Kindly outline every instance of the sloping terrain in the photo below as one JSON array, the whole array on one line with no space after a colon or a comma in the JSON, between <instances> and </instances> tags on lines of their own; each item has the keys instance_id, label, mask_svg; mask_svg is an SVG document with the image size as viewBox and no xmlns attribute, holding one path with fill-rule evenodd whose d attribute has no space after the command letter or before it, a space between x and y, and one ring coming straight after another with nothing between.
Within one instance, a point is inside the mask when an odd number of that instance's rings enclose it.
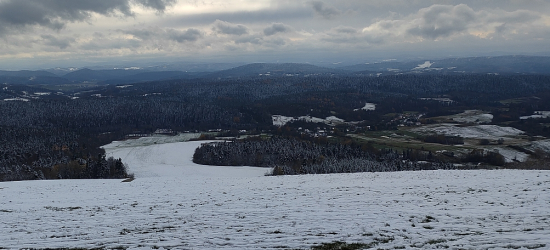
<instances>
[{"instance_id":1,"label":"sloping terrain","mask_svg":"<svg viewBox=\"0 0 550 250\"><path fill-rule=\"evenodd\" d=\"M550 245L550 210L550 197L545 195L550 189L550 171L433 171L265 177L266 168L201 166L191 163L192 152L202 142L176 142L161 144L167 137L162 137L156 145L154 138L111 143L105 147L108 155L123 158L137 178L131 182L116 180L67 180L0 183L0 248L14 249L25 248L118 248L145 249L155 248L200 249L250 249L307 248L318 243L338 241L360 242L384 249L544 249Z\"/></svg>"}]
</instances>

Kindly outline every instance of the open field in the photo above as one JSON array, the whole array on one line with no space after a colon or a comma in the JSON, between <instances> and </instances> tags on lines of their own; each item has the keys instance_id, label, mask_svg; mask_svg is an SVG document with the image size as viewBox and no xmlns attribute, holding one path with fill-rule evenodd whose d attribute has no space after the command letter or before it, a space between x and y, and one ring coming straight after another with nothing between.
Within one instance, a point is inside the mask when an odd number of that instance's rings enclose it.
<instances>
[{"instance_id":1,"label":"open field","mask_svg":"<svg viewBox=\"0 0 550 250\"><path fill-rule=\"evenodd\" d=\"M432 171L266 177L267 168L201 166L191 163L192 152L201 142L152 143L128 140L124 142L115 142L105 147L109 155L123 158L137 178L131 182L116 180L73 180L6 182L0 184L0 248L14 249L25 248L120 248L143 249L157 248L174 249L250 249L307 248L320 243L337 241L360 242L384 249L544 249L550 246L550 196L546 195L550 190L550 172L506 170L490 171Z\"/></svg>"}]
</instances>

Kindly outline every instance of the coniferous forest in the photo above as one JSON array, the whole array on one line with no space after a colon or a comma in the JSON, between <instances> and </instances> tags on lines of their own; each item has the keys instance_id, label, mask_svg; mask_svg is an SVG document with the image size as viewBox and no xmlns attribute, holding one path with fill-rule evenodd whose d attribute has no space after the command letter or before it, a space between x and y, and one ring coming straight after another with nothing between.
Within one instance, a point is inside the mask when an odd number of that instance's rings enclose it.
<instances>
[{"instance_id":1,"label":"coniferous forest","mask_svg":"<svg viewBox=\"0 0 550 250\"><path fill-rule=\"evenodd\" d=\"M127 176L126 168L120 159L107 159L101 146L116 140L126 139L129 134L150 134L160 128L178 132L218 130L229 136L268 134L274 138L263 140L249 140L231 144L206 145L197 150L195 162L218 165L249 165L275 168L273 174L295 174L370 171L388 171L445 168L452 168L451 163L473 162L476 154L480 155L479 161L502 167L504 162L488 152L471 152L460 157L453 157L430 148L403 147L370 141L353 140L353 145L349 143L351 134L361 135L378 131L393 131L401 134L400 126L419 126L442 123L437 117L452 115L473 109L484 111L494 117L488 124L509 126L524 131L529 138L550 136L548 118L532 119L518 119L540 110L550 110L550 76L539 75L435 74L404 74L380 76L368 74L337 74L322 73L290 76L262 76L210 77L142 82L122 85L111 82L53 92L51 84L16 84L4 83L0 92L0 106L0 181L15 180L71 178L122 178ZM324 118L334 116L347 122L331 124L299 120L275 126L272 119L275 114L290 117L308 116ZM433 134L411 139L433 144L450 145L464 144L464 137ZM546 154L538 154L532 149L522 148L538 159L546 159ZM376 103L376 109L361 109L366 103ZM45 92L49 95L32 95Z\"/></svg>"}]
</instances>

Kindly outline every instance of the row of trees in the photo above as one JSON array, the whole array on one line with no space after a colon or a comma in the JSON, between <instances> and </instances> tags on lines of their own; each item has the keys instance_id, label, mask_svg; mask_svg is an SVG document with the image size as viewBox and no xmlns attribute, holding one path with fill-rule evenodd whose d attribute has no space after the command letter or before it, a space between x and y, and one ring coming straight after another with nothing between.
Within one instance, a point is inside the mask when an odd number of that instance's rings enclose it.
<instances>
[{"instance_id":1,"label":"row of trees","mask_svg":"<svg viewBox=\"0 0 550 250\"><path fill-rule=\"evenodd\" d=\"M15 165L9 168L0 168L0 181L34 180L55 179L106 179L127 178L132 176L128 174L127 166L123 163L121 159L114 159L113 157L105 158L105 155L100 155L96 157L91 157L85 160L81 158L74 160L57 162L50 167L32 167L28 165Z\"/></svg>"},{"instance_id":2,"label":"row of trees","mask_svg":"<svg viewBox=\"0 0 550 250\"><path fill-rule=\"evenodd\" d=\"M392 150L383 150L374 154L357 145L347 145L336 143L317 144L311 141L300 140L293 138L272 137L268 139L257 138L227 142L219 142L203 144L195 151L193 158L194 163L209 165L236 166L253 166L273 168L273 175L313 174L336 173L396 171L431 169L453 169L453 164L433 163L421 163L405 160L396 152Z\"/></svg>"}]
</instances>

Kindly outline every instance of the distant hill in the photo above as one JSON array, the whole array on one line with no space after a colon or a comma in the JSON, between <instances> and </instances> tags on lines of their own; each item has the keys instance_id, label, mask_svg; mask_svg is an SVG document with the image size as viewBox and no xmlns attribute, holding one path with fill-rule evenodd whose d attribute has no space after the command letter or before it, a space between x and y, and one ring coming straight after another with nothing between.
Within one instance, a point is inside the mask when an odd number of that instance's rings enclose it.
<instances>
[{"instance_id":1,"label":"distant hill","mask_svg":"<svg viewBox=\"0 0 550 250\"><path fill-rule=\"evenodd\" d=\"M423 60L403 62L397 62L395 61L353 65L339 68L339 69L352 71L354 72L371 71L383 73L439 73L446 74L469 73L477 73L516 74L542 74L546 75L550 74L550 57L536 56L499 56L497 57L479 57L455 58L432 60Z\"/></svg>"},{"instance_id":2,"label":"distant hill","mask_svg":"<svg viewBox=\"0 0 550 250\"><path fill-rule=\"evenodd\" d=\"M137 82L152 81L175 79L186 79L202 77L208 73L196 72L170 71L158 71L136 70L126 70L122 69L106 70L100 70L82 69L67 74L63 76L65 78L75 82L97 82L105 84L117 84Z\"/></svg>"},{"instance_id":3,"label":"distant hill","mask_svg":"<svg viewBox=\"0 0 550 250\"><path fill-rule=\"evenodd\" d=\"M211 77L232 78L238 77L257 76L263 75L264 76L278 76L301 75L326 74L344 74L349 73L344 70L340 69L327 68L315 66L316 65L297 63L253 63L226 70L218 71L207 76Z\"/></svg>"},{"instance_id":4,"label":"distant hill","mask_svg":"<svg viewBox=\"0 0 550 250\"><path fill-rule=\"evenodd\" d=\"M28 70L14 71L8 71L0 70L0 76L20 77L36 77L41 76L56 77L58 76L54 74L46 71L32 71Z\"/></svg>"},{"instance_id":5,"label":"distant hill","mask_svg":"<svg viewBox=\"0 0 550 250\"><path fill-rule=\"evenodd\" d=\"M18 85L24 84L25 85L41 85L64 84L69 84L72 82L64 78L53 76L33 76L29 77L11 76L6 76L0 75L0 82L2 83Z\"/></svg>"},{"instance_id":6,"label":"distant hill","mask_svg":"<svg viewBox=\"0 0 550 250\"><path fill-rule=\"evenodd\" d=\"M64 75L63 77L69 80L77 82L82 82L87 81L92 82L96 82L122 78L138 74L144 72L140 70L126 70L122 69L108 70L93 70L85 68L80 70L74 71Z\"/></svg>"},{"instance_id":7,"label":"distant hill","mask_svg":"<svg viewBox=\"0 0 550 250\"><path fill-rule=\"evenodd\" d=\"M203 64L178 63L142 68L108 69L92 69L86 68L78 70L74 68L42 70L34 71L29 70L13 71L6 71L0 70L0 83L38 85L47 85L81 83L86 82L102 84L127 84L131 83L179 79L214 78L275 77L321 75L367 75L371 76L401 74L481 74L529 74L550 75L550 56L498 56L496 57L482 57L452 58L431 60L399 61L388 61L360 64L335 68L330 68L301 63L254 63L230 68L226 68L236 64L223 63ZM183 68L196 70L201 69L206 71L184 71ZM173 70L181 67L182 70Z\"/></svg>"}]
</instances>

